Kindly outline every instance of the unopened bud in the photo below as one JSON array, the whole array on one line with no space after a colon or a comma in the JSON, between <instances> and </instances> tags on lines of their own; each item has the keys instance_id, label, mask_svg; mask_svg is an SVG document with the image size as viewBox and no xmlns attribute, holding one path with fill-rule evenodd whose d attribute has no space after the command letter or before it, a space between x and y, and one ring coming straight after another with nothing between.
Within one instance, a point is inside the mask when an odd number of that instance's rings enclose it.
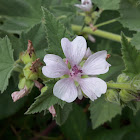
<instances>
[{"instance_id":1,"label":"unopened bud","mask_svg":"<svg viewBox=\"0 0 140 140\"><path fill-rule=\"evenodd\" d=\"M132 88L133 88L138 91L140 91L140 75L138 75L134 77L131 84Z\"/></svg>"},{"instance_id":2,"label":"unopened bud","mask_svg":"<svg viewBox=\"0 0 140 140\"><path fill-rule=\"evenodd\" d=\"M120 83L124 83L130 81L130 77L128 76L124 73L120 74L117 78L117 82Z\"/></svg>"},{"instance_id":3,"label":"unopened bud","mask_svg":"<svg viewBox=\"0 0 140 140\"><path fill-rule=\"evenodd\" d=\"M136 94L131 91L127 91L129 90L122 89L119 94L122 101L126 103L135 99L137 99L137 96L135 95Z\"/></svg>"},{"instance_id":4,"label":"unopened bud","mask_svg":"<svg viewBox=\"0 0 140 140\"><path fill-rule=\"evenodd\" d=\"M17 91L13 92L11 96L12 96L13 102L15 102L21 98L25 96L29 93L29 91L26 86L24 88L19 91Z\"/></svg>"},{"instance_id":5,"label":"unopened bud","mask_svg":"<svg viewBox=\"0 0 140 140\"><path fill-rule=\"evenodd\" d=\"M44 86L41 90L41 94L45 93L47 91L48 87L46 86Z\"/></svg>"},{"instance_id":6,"label":"unopened bud","mask_svg":"<svg viewBox=\"0 0 140 140\"><path fill-rule=\"evenodd\" d=\"M49 107L48 111L49 109L49 111L52 115L54 118L56 116L56 112L54 106L52 105L53 106Z\"/></svg>"},{"instance_id":7,"label":"unopened bud","mask_svg":"<svg viewBox=\"0 0 140 140\"><path fill-rule=\"evenodd\" d=\"M28 44L28 46L27 51L24 52L20 54L20 60L25 64L31 63L36 60L36 57L34 49L31 41L29 39Z\"/></svg>"},{"instance_id":8,"label":"unopened bud","mask_svg":"<svg viewBox=\"0 0 140 140\"><path fill-rule=\"evenodd\" d=\"M107 101L115 103L120 104L119 94L118 93L115 89L108 89L105 95Z\"/></svg>"},{"instance_id":9,"label":"unopened bud","mask_svg":"<svg viewBox=\"0 0 140 140\"><path fill-rule=\"evenodd\" d=\"M38 78L38 72L33 72L31 69L32 64L30 63L28 63L24 68L24 70L23 68L24 76L27 78L25 79L33 80L37 80Z\"/></svg>"},{"instance_id":10,"label":"unopened bud","mask_svg":"<svg viewBox=\"0 0 140 140\"><path fill-rule=\"evenodd\" d=\"M26 87L28 90L32 89L32 88L34 84L34 82L30 80L28 80L24 77L25 78L20 79L18 86L18 87L20 90L24 88L26 85Z\"/></svg>"}]
</instances>

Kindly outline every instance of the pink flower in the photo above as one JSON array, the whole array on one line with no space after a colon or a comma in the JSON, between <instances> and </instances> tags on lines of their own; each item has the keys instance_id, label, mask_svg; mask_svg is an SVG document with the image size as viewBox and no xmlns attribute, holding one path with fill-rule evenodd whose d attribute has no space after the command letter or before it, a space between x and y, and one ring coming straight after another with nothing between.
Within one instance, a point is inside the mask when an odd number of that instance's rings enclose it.
<instances>
[{"instance_id":1,"label":"pink flower","mask_svg":"<svg viewBox=\"0 0 140 140\"><path fill-rule=\"evenodd\" d=\"M29 91L26 86L24 88L19 91L17 91L13 92L11 96L12 96L13 102L15 102L25 96L28 95Z\"/></svg>"},{"instance_id":2,"label":"pink flower","mask_svg":"<svg viewBox=\"0 0 140 140\"><path fill-rule=\"evenodd\" d=\"M75 4L75 6L81 9L86 12L87 12L91 11L92 7L92 3L91 0L81 0L81 4Z\"/></svg>"},{"instance_id":3,"label":"pink flower","mask_svg":"<svg viewBox=\"0 0 140 140\"><path fill-rule=\"evenodd\" d=\"M107 88L107 87L106 83L102 80L96 77L97 75L106 73L109 69L110 64L106 61L107 53L106 51L100 51L89 56L87 60L85 62L81 60L84 58L87 50L87 44L85 39L81 36L77 36L71 43L67 38L63 38L61 41L61 45L66 58L70 64L71 68L69 69L67 64L64 62L62 58L58 56L53 54L49 54L45 55L44 60L46 64L42 69L43 74L47 77L52 78L66 77L66 74L68 78L65 78L58 81L56 83L54 86L53 91L54 95L64 101L69 102L73 102L77 97L82 98L82 92L87 96L93 101L99 97L106 92ZM83 77L87 77L88 78L83 78Z\"/></svg>"}]
</instances>

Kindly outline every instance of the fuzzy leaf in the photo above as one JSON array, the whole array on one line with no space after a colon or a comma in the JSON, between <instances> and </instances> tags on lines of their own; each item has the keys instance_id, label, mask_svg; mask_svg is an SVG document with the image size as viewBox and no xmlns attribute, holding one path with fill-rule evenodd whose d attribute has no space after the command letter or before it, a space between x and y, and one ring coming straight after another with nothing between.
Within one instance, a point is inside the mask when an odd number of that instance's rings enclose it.
<instances>
[{"instance_id":1,"label":"fuzzy leaf","mask_svg":"<svg viewBox=\"0 0 140 140\"><path fill-rule=\"evenodd\" d=\"M135 47L131 45L131 44L126 38L124 34L122 34L122 52L123 58L125 65L125 70L124 72L129 75L136 75L140 73L140 54L136 49Z\"/></svg>"},{"instance_id":2,"label":"fuzzy leaf","mask_svg":"<svg viewBox=\"0 0 140 140\"><path fill-rule=\"evenodd\" d=\"M2 24L0 25L0 29L8 32L15 33L16 33L20 34L22 31L27 30L32 27L36 24L40 22L42 17L41 7L42 5L42 0L10 0L6 1L4 0L0 0L0 14L2 19Z\"/></svg>"},{"instance_id":3,"label":"fuzzy leaf","mask_svg":"<svg viewBox=\"0 0 140 140\"><path fill-rule=\"evenodd\" d=\"M124 25L122 26L129 28L131 30L140 31L140 2L137 0L121 0L120 5L120 7L119 11L121 16L120 22Z\"/></svg>"},{"instance_id":4,"label":"fuzzy leaf","mask_svg":"<svg viewBox=\"0 0 140 140\"><path fill-rule=\"evenodd\" d=\"M135 34L134 35L131 41L131 44L135 46L137 50L139 50L140 52L140 32L139 32Z\"/></svg>"},{"instance_id":5,"label":"fuzzy leaf","mask_svg":"<svg viewBox=\"0 0 140 140\"><path fill-rule=\"evenodd\" d=\"M32 114L40 112L47 109L51 106L57 104L59 104L63 109L63 107L65 103L65 102L59 99L53 95L53 88L55 81L50 81L46 84L48 88L47 91L41 94L37 97L35 102L32 104L25 114Z\"/></svg>"},{"instance_id":6,"label":"fuzzy leaf","mask_svg":"<svg viewBox=\"0 0 140 140\"><path fill-rule=\"evenodd\" d=\"M92 2L98 6L100 8L104 10L117 10L119 8L119 4L120 0L111 0L113 1L107 0L92 0Z\"/></svg>"},{"instance_id":7,"label":"fuzzy leaf","mask_svg":"<svg viewBox=\"0 0 140 140\"><path fill-rule=\"evenodd\" d=\"M62 57L64 56L61 45L61 39L64 37L70 38L70 36L67 32L67 31L63 25L45 8L42 8L44 17L44 21L43 22L46 28L47 37L48 41L48 47L49 47L46 51L49 53L55 54L60 56Z\"/></svg>"},{"instance_id":8,"label":"fuzzy leaf","mask_svg":"<svg viewBox=\"0 0 140 140\"><path fill-rule=\"evenodd\" d=\"M13 54L12 46L10 42L10 41L7 36L6 37L2 39L0 37L0 90L3 94L3 91L7 88L9 79L11 75L11 73L14 67L14 63Z\"/></svg>"},{"instance_id":9,"label":"fuzzy leaf","mask_svg":"<svg viewBox=\"0 0 140 140\"><path fill-rule=\"evenodd\" d=\"M121 114L121 107L119 105L105 101L104 96L101 97L93 102L91 102L89 110L90 110L90 117L92 121L92 125L93 129L97 128L99 126L108 121L111 121L113 117L114 117L118 114Z\"/></svg>"},{"instance_id":10,"label":"fuzzy leaf","mask_svg":"<svg viewBox=\"0 0 140 140\"><path fill-rule=\"evenodd\" d=\"M62 131L64 135L68 138L71 138L71 140L82 140L86 139L84 137L86 133L87 129L87 125L86 114L84 113L82 108L75 104L73 105L73 109L64 125L62 125Z\"/></svg>"},{"instance_id":11,"label":"fuzzy leaf","mask_svg":"<svg viewBox=\"0 0 140 140\"><path fill-rule=\"evenodd\" d=\"M72 104L68 103L66 103L63 108L59 105L55 105L54 107L56 111L56 115L57 115L55 118L57 124L60 125L64 124L64 123L67 119L69 114L72 109Z\"/></svg>"}]
</instances>

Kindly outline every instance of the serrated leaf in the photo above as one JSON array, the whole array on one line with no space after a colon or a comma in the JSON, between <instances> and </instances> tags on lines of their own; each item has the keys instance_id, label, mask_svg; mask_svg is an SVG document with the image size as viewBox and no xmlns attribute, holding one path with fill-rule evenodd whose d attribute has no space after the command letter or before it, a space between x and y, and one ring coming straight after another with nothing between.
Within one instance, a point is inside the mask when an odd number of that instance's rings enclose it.
<instances>
[{"instance_id":1,"label":"serrated leaf","mask_svg":"<svg viewBox=\"0 0 140 140\"><path fill-rule=\"evenodd\" d=\"M70 103L66 103L63 107L63 108L59 105L55 105L54 107L56 111L56 115L57 115L55 118L57 124L60 125L64 124L64 123L67 119L69 114L72 110L72 104Z\"/></svg>"},{"instance_id":2,"label":"serrated leaf","mask_svg":"<svg viewBox=\"0 0 140 140\"><path fill-rule=\"evenodd\" d=\"M119 11L121 16L120 21L123 25L125 27L129 28L131 30L140 31L140 4L138 0L121 0L120 5L120 7Z\"/></svg>"},{"instance_id":3,"label":"serrated leaf","mask_svg":"<svg viewBox=\"0 0 140 140\"><path fill-rule=\"evenodd\" d=\"M36 100L30 107L25 114L32 114L40 112L47 109L51 106L57 104L58 104L62 107L64 106L65 102L59 99L53 95L53 87L55 83L55 81L53 80L51 81L50 81L45 85L48 87L47 91L39 95L36 99Z\"/></svg>"},{"instance_id":4,"label":"serrated leaf","mask_svg":"<svg viewBox=\"0 0 140 140\"><path fill-rule=\"evenodd\" d=\"M106 122L109 121L111 121L113 117L114 117L118 114L121 114L121 107L119 105L105 101L104 96L103 96L99 98L93 102L91 102L89 110L90 110L90 116L92 123L92 128L94 129Z\"/></svg>"},{"instance_id":5,"label":"serrated leaf","mask_svg":"<svg viewBox=\"0 0 140 140\"><path fill-rule=\"evenodd\" d=\"M61 40L63 37L67 37L70 38L70 36L67 32L67 31L63 25L45 8L42 8L44 17L44 19L43 23L45 24L47 36L48 42L48 47L49 47L46 51L49 53L55 54L60 56L62 57L64 56L61 45Z\"/></svg>"},{"instance_id":6,"label":"serrated leaf","mask_svg":"<svg viewBox=\"0 0 140 140\"><path fill-rule=\"evenodd\" d=\"M73 105L73 109L64 125L63 124L61 128L63 133L68 139L71 138L71 140L85 140L85 136L87 129L87 123L86 114L84 113L82 108L75 104Z\"/></svg>"},{"instance_id":7,"label":"serrated leaf","mask_svg":"<svg viewBox=\"0 0 140 140\"><path fill-rule=\"evenodd\" d=\"M136 49L135 47L131 45L131 44L126 38L124 34L122 34L122 42L121 40L122 44L122 52L123 58L125 65L125 70L124 72L128 75L136 75L140 73L140 54Z\"/></svg>"},{"instance_id":8,"label":"serrated leaf","mask_svg":"<svg viewBox=\"0 0 140 140\"><path fill-rule=\"evenodd\" d=\"M2 24L0 25L0 29L5 31L13 33L18 33L19 35L22 31L27 30L33 26L41 21L42 15L41 9L42 1L43 0L14 0L10 1L10 0L8 2L4 0L0 0L0 13L2 21Z\"/></svg>"},{"instance_id":9,"label":"serrated leaf","mask_svg":"<svg viewBox=\"0 0 140 140\"><path fill-rule=\"evenodd\" d=\"M113 1L107 0L92 0L92 2L98 6L100 8L104 10L117 10L119 8L119 4L120 0L111 0Z\"/></svg>"},{"instance_id":10,"label":"serrated leaf","mask_svg":"<svg viewBox=\"0 0 140 140\"><path fill-rule=\"evenodd\" d=\"M2 39L0 37L0 90L3 94L3 91L7 88L9 79L11 75L11 73L14 67L14 63L13 54L12 46L10 42L10 41L7 36L6 37Z\"/></svg>"},{"instance_id":11,"label":"serrated leaf","mask_svg":"<svg viewBox=\"0 0 140 140\"><path fill-rule=\"evenodd\" d=\"M131 44L136 47L136 49L140 51L140 32L138 32L135 34L134 35L131 41Z\"/></svg>"}]
</instances>

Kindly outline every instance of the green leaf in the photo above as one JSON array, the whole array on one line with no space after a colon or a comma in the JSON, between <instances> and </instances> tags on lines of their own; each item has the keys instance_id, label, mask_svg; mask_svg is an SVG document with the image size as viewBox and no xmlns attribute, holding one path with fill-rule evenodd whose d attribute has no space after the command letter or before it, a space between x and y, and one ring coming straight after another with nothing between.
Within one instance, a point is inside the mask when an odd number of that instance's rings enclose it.
<instances>
[{"instance_id":1,"label":"green leaf","mask_svg":"<svg viewBox=\"0 0 140 140\"><path fill-rule=\"evenodd\" d=\"M90 110L90 117L92 121L92 125L93 129L97 128L99 126L108 121L112 121L110 120L118 114L121 114L121 107L119 105L115 104L105 101L104 96L103 96L99 98L93 102L91 102L89 110Z\"/></svg>"},{"instance_id":2,"label":"green leaf","mask_svg":"<svg viewBox=\"0 0 140 140\"><path fill-rule=\"evenodd\" d=\"M140 4L138 0L121 0L120 4L120 8L119 10L121 17L120 21L123 25L125 27L129 28L131 30L140 31Z\"/></svg>"},{"instance_id":3,"label":"green leaf","mask_svg":"<svg viewBox=\"0 0 140 140\"><path fill-rule=\"evenodd\" d=\"M27 32L23 32L21 35L20 40L20 46L21 47L17 46L22 49L18 51L20 51L20 52L24 50L24 52L27 48L28 40L31 40L33 44L33 46L35 50L37 57L41 58L42 60L45 55L46 54L44 50L47 49L48 45L47 43L46 34L44 26L40 23L36 25Z\"/></svg>"},{"instance_id":4,"label":"green leaf","mask_svg":"<svg viewBox=\"0 0 140 140\"><path fill-rule=\"evenodd\" d=\"M42 15L41 8L42 4L42 0L15 0L9 1L11 0L6 1L4 0L0 0L0 13L2 21L2 25L0 25L0 29L5 31L13 33L17 33L20 34L23 30L27 30L33 26L41 21Z\"/></svg>"},{"instance_id":5,"label":"green leaf","mask_svg":"<svg viewBox=\"0 0 140 140\"><path fill-rule=\"evenodd\" d=\"M18 100L20 101L15 102L14 103L11 96L12 92L13 92L17 90L17 88L16 88L14 83L15 83L13 78L10 78L9 85L6 91L4 91L4 94L0 94L0 119L2 119L10 116L17 112L21 107L23 107L25 102L27 98L26 97L23 99Z\"/></svg>"},{"instance_id":6,"label":"green leaf","mask_svg":"<svg viewBox=\"0 0 140 140\"><path fill-rule=\"evenodd\" d=\"M59 99L53 95L53 87L55 83L55 82L56 81L52 80L50 81L46 84L48 88L47 91L39 95L36 99L36 100L30 107L25 114L32 114L40 112L47 109L51 106L57 104L58 104L62 107L64 106L65 102Z\"/></svg>"},{"instance_id":7,"label":"green leaf","mask_svg":"<svg viewBox=\"0 0 140 140\"><path fill-rule=\"evenodd\" d=\"M119 8L119 4L120 0L111 0L113 1L107 0L92 0L92 2L98 6L100 8L104 10L117 10Z\"/></svg>"},{"instance_id":8,"label":"green leaf","mask_svg":"<svg viewBox=\"0 0 140 140\"><path fill-rule=\"evenodd\" d=\"M61 129L62 129L63 134L69 139L70 138L72 140L85 140L85 137L84 139L87 129L87 125L86 114L84 113L82 108L75 104L73 105L73 109L64 125L63 125Z\"/></svg>"},{"instance_id":9,"label":"green leaf","mask_svg":"<svg viewBox=\"0 0 140 140\"><path fill-rule=\"evenodd\" d=\"M14 63L13 54L12 46L9 39L7 38L9 37L6 37L2 39L0 37L0 90L3 94L3 91L7 88L8 84L8 81L11 75L12 71L14 67Z\"/></svg>"},{"instance_id":10,"label":"green leaf","mask_svg":"<svg viewBox=\"0 0 140 140\"><path fill-rule=\"evenodd\" d=\"M42 8L44 17L45 22L44 20L43 23L45 24L47 36L48 42L48 47L49 47L47 51L47 52L58 55L62 57L64 56L61 45L61 39L64 37L70 38L70 36L67 32L67 31L63 25L47 10L48 9Z\"/></svg>"},{"instance_id":11,"label":"green leaf","mask_svg":"<svg viewBox=\"0 0 140 140\"><path fill-rule=\"evenodd\" d=\"M136 49L140 51L140 32L139 32L135 34L134 35L131 41L131 44L136 47Z\"/></svg>"},{"instance_id":12,"label":"green leaf","mask_svg":"<svg viewBox=\"0 0 140 140\"><path fill-rule=\"evenodd\" d=\"M55 118L57 124L60 125L64 124L64 123L67 119L69 114L72 109L72 104L68 103L66 103L63 107L63 108L59 105L55 105L54 107L56 111L56 115L57 115Z\"/></svg>"},{"instance_id":13,"label":"green leaf","mask_svg":"<svg viewBox=\"0 0 140 140\"><path fill-rule=\"evenodd\" d=\"M124 34L122 34L122 52L123 58L125 65L125 70L124 72L128 75L136 75L140 73L140 54L136 49L135 47L131 45L131 44L126 38Z\"/></svg>"}]
</instances>

